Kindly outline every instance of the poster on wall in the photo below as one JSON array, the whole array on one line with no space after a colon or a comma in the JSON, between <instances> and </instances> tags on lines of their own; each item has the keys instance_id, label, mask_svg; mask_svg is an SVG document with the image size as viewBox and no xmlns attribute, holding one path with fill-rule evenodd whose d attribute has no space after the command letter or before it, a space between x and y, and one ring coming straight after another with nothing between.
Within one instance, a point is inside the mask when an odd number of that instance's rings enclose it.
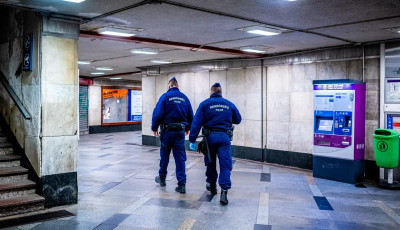
<instances>
[{"instance_id":1,"label":"poster on wall","mask_svg":"<svg viewBox=\"0 0 400 230\"><path fill-rule=\"evenodd\" d=\"M128 90L124 89L103 89L102 91L103 109L102 108L103 112L102 116L103 118L103 123L115 123L126 122L128 121L127 117L128 97Z\"/></svg>"},{"instance_id":2,"label":"poster on wall","mask_svg":"<svg viewBox=\"0 0 400 230\"><path fill-rule=\"evenodd\" d=\"M142 121L142 91L134 90L129 91L131 92L130 97L131 95L131 107L130 105L131 110L130 117L130 121Z\"/></svg>"},{"instance_id":3,"label":"poster on wall","mask_svg":"<svg viewBox=\"0 0 400 230\"><path fill-rule=\"evenodd\" d=\"M386 103L399 103L400 101L400 79L388 79L386 82Z\"/></svg>"}]
</instances>

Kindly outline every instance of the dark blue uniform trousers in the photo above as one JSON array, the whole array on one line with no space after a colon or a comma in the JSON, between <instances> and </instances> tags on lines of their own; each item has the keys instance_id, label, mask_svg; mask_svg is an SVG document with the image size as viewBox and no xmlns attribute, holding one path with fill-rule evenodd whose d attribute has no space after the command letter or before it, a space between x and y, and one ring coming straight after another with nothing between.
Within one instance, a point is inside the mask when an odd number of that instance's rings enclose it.
<instances>
[{"instance_id":1,"label":"dark blue uniform trousers","mask_svg":"<svg viewBox=\"0 0 400 230\"><path fill-rule=\"evenodd\" d=\"M161 133L161 138L160 159L161 157L160 163L159 176L162 178L166 178L167 174L167 168L169 163L169 159L171 148L173 151L173 155L175 160L176 168L176 176L178 181L178 185L186 184L185 163L186 159L185 144L185 131L166 131Z\"/></svg>"},{"instance_id":2,"label":"dark blue uniform trousers","mask_svg":"<svg viewBox=\"0 0 400 230\"><path fill-rule=\"evenodd\" d=\"M218 173L216 169L216 155L218 155L219 162L220 168L219 185L223 190L227 190L231 188L231 182L230 178L232 167L231 144L230 140L228 136L225 132L212 132L207 139L209 146L210 154L211 158L211 162L208 162L208 158L209 157L205 156L205 163L207 167L206 174L208 183L216 183L218 178Z\"/></svg>"}]
</instances>

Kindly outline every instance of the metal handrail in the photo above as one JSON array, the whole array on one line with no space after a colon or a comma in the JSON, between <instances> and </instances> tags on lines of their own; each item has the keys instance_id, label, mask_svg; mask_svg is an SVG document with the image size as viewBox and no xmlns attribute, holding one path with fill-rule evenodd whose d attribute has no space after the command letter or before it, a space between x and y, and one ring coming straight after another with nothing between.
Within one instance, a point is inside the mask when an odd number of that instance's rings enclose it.
<instances>
[{"instance_id":1,"label":"metal handrail","mask_svg":"<svg viewBox=\"0 0 400 230\"><path fill-rule=\"evenodd\" d=\"M24 106L20 99L18 97L14 90L10 85L7 79L4 74L0 71L0 81L6 90L13 101L14 102L24 118L24 119L29 120L31 119L31 117L27 110Z\"/></svg>"}]
</instances>

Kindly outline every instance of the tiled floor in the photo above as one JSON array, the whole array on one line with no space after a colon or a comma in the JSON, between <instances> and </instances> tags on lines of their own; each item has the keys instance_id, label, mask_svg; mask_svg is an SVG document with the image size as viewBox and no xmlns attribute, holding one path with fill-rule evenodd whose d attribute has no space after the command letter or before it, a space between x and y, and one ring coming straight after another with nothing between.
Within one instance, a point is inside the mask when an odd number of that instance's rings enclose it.
<instances>
[{"instance_id":1,"label":"tiled floor","mask_svg":"<svg viewBox=\"0 0 400 230\"><path fill-rule=\"evenodd\" d=\"M211 196L205 189L205 169L202 157L196 153L188 152L187 169L187 194L175 193L176 180L174 174L174 162L171 158L167 180L167 187L163 188L158 187L154 180L158 170L159 156L159 148L141 145L141 132L126 132L124 133L101 134L82 136L79 145L79 204L62 208L74 213L76 216L35 224L21 226L16 229L117 229L121 230L142 229L284 229L400 229L400 191L390 191L377 188L371 183L366 183L367 188L359 188L352 185L314 178L311 172L285 168L236 159L232 175L232 188L229 192L229 206L220 206L219 195Z\"/></svg>"}]
</instances>

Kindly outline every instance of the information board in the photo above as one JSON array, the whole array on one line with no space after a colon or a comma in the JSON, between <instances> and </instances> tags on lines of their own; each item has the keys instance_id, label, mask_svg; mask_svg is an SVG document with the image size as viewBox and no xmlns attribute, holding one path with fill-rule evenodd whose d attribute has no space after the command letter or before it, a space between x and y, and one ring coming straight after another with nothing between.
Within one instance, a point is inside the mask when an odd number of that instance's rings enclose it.
<instances>
[{"instance_id":1,"label":"information board","mask_svg":"<svg viewBox=\"0 0 400 230\"><path fill-rule=\"evenodd\" d=\"M386 103L400 103L400 79L387 79L386 82Z\"/></svg>"},{"instance_id":2,"label":"information board","mask_svg":"<svg viewBox=\"0 0 400 230\"><path fill-rule=\"evenodd\" d=\"M131 90L131 116L130 121L142 121L142 91L135 90Z\"/></svg>"}]
</instances>

